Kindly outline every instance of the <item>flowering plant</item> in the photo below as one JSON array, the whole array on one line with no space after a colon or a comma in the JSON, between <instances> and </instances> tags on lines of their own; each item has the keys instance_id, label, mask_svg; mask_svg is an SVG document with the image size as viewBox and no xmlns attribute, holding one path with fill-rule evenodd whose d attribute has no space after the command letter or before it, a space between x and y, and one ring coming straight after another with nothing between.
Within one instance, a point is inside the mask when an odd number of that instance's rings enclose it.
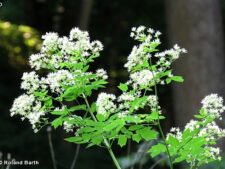
<instances>
[{"instance_id":1,"label":"flowering plant","mask_svg":"<svg viewBox=\"0 0 225 169\"><path fill-rule=\"evenodd\" d=\"M40 53L31 55L30 60L31 67L36 70L29 73L24 73L21 86L27 92L16 99L11 109L11 115L21 115L23 120L28 118L35 132L45 125L51 125L55 128L62 126L67 132L71 132L72 136L65 139L69 142L80 144L88 144L88 147L95 145L107 148L117 169L121 168L111 148L112 144L117 141L118 145L122 147L126 145L128 139L135 142L155 140L160 136L162 141L160 141L149 149L150 156L154 157L162 153L167 154L170 168L173 169L173 164L185 161L190 164L191 168L196 168L203 164L216 160L220 160L219 149L215 147L217 140L225 136L225 130L220 129L215 122L216 119L222 119L221 113L224 112L223 99L216 94L211 94L202 100L202 107L198 115L195 116L196 120L191 120L185 127L183 131L178 128L172 128L170 132L165 136L160 125L160 121L166 118L162 114L157 93L157 86L169 84L172 81L183 82L183 78L172 74L171 64L183 53L187 51L175 44L172 49L159 52L157 48L160 44L160 32L140 26L132 29L131 36L140 43L133 47L125 66L130 74L130 79L124 83L120 83L118 87L121 91L121 95L117 97L113 94L101 93L98 96L97 101L90 104L88 98L93 91L105 87L108 77L106 73L103 69L99 69L95 72L88 71L90 63L99 56L100 51L103 50L103 45L98 41L91 41L87 32L75 28L71 30L69 37L60 37L55 33L48 33L43 36L44 41ZM81 104L82 100L85 104Z\"/></svg>"}]
</instances>

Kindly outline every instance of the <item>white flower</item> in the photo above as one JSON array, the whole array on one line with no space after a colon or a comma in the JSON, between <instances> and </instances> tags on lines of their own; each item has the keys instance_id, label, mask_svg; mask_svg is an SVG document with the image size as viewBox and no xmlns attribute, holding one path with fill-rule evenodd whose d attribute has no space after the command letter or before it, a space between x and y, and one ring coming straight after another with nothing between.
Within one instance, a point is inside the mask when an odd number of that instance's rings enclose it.
<instances>
[{"instance_id":1,"label":"white flower","mask_svg":"<svg viewBox=\"0 0 225 169\"><path fill-rule=\"evenodd\" d=\"M43 44L41 51L47 54L50 52L54 52L58 49L57 48L58 34L57 33L49 32L42 36L42 39L44 39Z\"/></svg>"},{"instance_id":2,"label":"white flower","mask_svg":"<svg viewBox=\"0 0 225 169\"><path fill-rule=\"evenodd\" d=\"M33 93L35 91L40 87L38 75L33 71L28 73L26 72L24 73L22 77L22 81L23 80L21 84L21 88L28 91L28 93Z\"/></svg>"},{"instance_id":3,"label":"white flower","mask_svg":"<svg viewBox=\"0 0 225 169\"><path fill-rule=\"evenodd\" d=\"M74 129L75 125L67 121L64 121L63 124L63 129L67 131L65 132L69 132L67 133L72 132L74 131ZM68 120L71 121L69 120L73 120L73 119L71 116Z\"/></svg>"},{"instance_id":4,"label":"white flower","mask_svg":"<svg viewBox=\"0 0 225 169\"><path fill-rule=\"evenodd\" d=\"M130 76L130 77L133 82L133 87L136 88L139 86L148 86L151 82L153 78L153 73L149 70L145 69L143 70L142 70L138 72L132 73Z\"/></svg>"},{"instance_id":5,"label":"white flower","mask_svg":"<svg viewBox=\"0 0 225 169\"><path fill-rule=\"evenodd\" d=\"M70 85L74 85L75 81L74 83L74 78L72 74L69 71L65 70L59 70L59 71L51 73L48 74L46 79L44 79L44 83L48 85L49 85L50 88L53 93L55 92L60 93L64 91L63 87L61 86L65 85L70 86Z\"/></svg>"},{"instance_id":6,"label":"white flower","mask_svg":"<svg viewBox=\"0 0 225 169\"><path fill-rule=\"evenodd\" d=\"M116 105L112 102L116 99L115 95L112 94L100 93L98 96L96 103L97 108L97 112L98 114L102 114L103 116L107 116L111 113L113 113L116 109Z\"/></svg>"},{"instance_id":7,"label":"white flower","mask_svg":"<svg viewBox=\"0 0 225 169\"><path fill-rule=\"evenodd\" d=\"M149 95L147 99L147 102L150 107L151 107L152 111L159 110L157 111L162 112L160 110L161 108L158 104L158 99L156 95Z\"/></svg>"},{"instance_id":8,"label":"white flower","mask_svg":"<svg viewBox=\"0 0 225 169\"><path fill-rule=\"evenodd\" d=\"M24 94L15 99L15 100L11 109L10 108L11 116L17 115L21 115L22 116L22 120L26 118L29 120L32 125L33 129L35 129L35 125L40 121L41 116L45 115L44 111L42 110L41 109L41 102L37 101L33 95L28 95Z\"/></svg>"},{"instance_id":9,"label":"white flower","mask_svg":"<svg viewBox=\"0 0 225 169\"><path fill-rule=\"evenodd\" d=\"M97 77L101 78L105 80L108 79L108 76L105 70L103 69L100 69L96 70L96 73Z\"/></svg>"},{"instance_id":10,"label":"white flower","mask_svg":"<svg viewBox=\"0 0 225 169\"><path fill-rule=\"evenodd\" d=\"M140 64L143 64L143 60L145 60L146 56L145 57L145 52L143 50L143 46L134 46L132 50L130 55L128 57L128 62L124 65L127 69L128 67L128 71L131 71L133 67L134 67Z\"/></svg>"},{"instance_id":11,"label":"white flower","mask_svg":"<svg viewBox=\"0 0 225 169\"><path fill-rule=\"evenodd\" d=\"M136 98L131 94L127 93L124 93L118 97L118 102L121 102L126 101L124 102L128 101L132 101Z\"/></svg>"},{"instance_id":12,"label":"white flower","mask_svg":"<svg viewBox=\"0 0 225 169\"><path fill-rule=\"evenodd\" d=\"M178 128L172 127L170 131L171 132L167 134L166 139L167 141L169 138L169 136L172 136L176 138L180 141L182 140L182 131L181 133L180 128Z\"/></svg>"},{"instance_id":13,"label":"white flower","mask_svg":"<svg viewBox=\"0 0 225 169\"><path fill-rule=\"evenodd\" d=\"M89 36L87 31L82 31L78 28L76 27L72 29L71 28L70 35L69 36L70 40L79 40L77 41L84 40L89 40Z\"/></svg>"},{"instance_id":14,"label":"white flower","mask_svg":"<svg viewBox=\"0 0 225 169\"><path fill-rule=\"evenodd\" d=\"M103 45L100 41L94 40L96 41L91 42L92 50L93 53L98 54L99 54L99 52L103 50Z\"/></svg>"},{"instance_id":15,"label":"white flower","mask_svg":"<svg viewBox=\"0 0 225 169\"><path fill-rule=\"evenodd\" d=\"M202 100L202 106L208 115L214 116L215 118L219 118L221 117L221 113L223 113L225 109L224 105L223 104L223 98L218 96L217 94L211 94L207 96Z\"/></svg>"},{"instance_id":16,"label":"white flower","mask_svg":"<svg viewBox=\"0 0 225 169\"><path fill-rule=\"evenodd\" d=\"M186 124L185 129L185 130L190 129L188 130L192 131L200 127L198 123L197 125L198 121L194 120L190 120L190 122Z\"/></svg>"},{"instance_id":17,"label":"white flower","mask_svg":"<svg viewBox=\"0 0 225 169\"><path fill-rule=\"evenodd\" d=\"M199 133L199 136L204 137L209 141L212 140L221 139L219 138L225 137L225 130L220 128L215 122L210 122L212 123L207 124L207 126L202 129Z\"/></svg>"},{"instance_id":18,"label":"white flower","mask_svg":"<svg viewBox=\"0 0 225 169\"><path fill-rule=\"evenodd\" d=\"M47 68L48 66L49 59L46 55L42 54L32 54L29 59L29 62L31 66L31 68L34 68L36 70L40 70L42 68Z\"/></svg>"},{"instance_id":19,"label":"white flower","mask_svg":"<svg viewBox=\"0 0 225 169\"><path fill-rule=\"evenodd\" d=\"M65 37L60 37L58 40L58 45L61 50L62 50L62 54L65 55L69 54L68 55L74 54L72 53L76 50L80 50L76 48L75 43L70 41L67 37L63 36Z\"/></svg>"},{"instance_id":20,"label":"white flower","mask_svg":"<svg viewBox=\"0 0 225 169\"><path fill-rule=\"evenodd\" d=\"M15 114L25 115L31 111L32 109L33 103L35 100L34 96L32 95L28 95L24 94L15 99L13 105L11 109L10 108L11 116L17 115Z\"/></svg>"}]
</instances>

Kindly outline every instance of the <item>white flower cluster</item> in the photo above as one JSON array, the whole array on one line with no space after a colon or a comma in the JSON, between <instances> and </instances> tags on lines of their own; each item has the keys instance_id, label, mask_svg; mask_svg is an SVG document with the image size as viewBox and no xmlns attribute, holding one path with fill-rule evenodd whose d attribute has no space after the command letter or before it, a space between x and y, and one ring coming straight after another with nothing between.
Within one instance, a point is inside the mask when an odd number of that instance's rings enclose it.
<instances>
[{"instance_id":1,"label":"white flower cluster","mask_svg":"<svg viewBox=\"0 0 225 169\"><path fill-rule=\"evenodd\" d=\"M166 140L168 141L169 137L172 136L176 138L180 141L182 140L182 133L180 129L181 128L172 127L170 131L171 132L167 134Z\"/></svg>"},{"instance_id":2,"label":"white flower cluster","mask_svg":"<svg viewBox=\"0 0 225 169\"><path fill-rule=\"evenodd\" d=\"M158 45L161 43L159 37L162 34L158 31L154 31L154 30L150 28L148 29L147 30L145 26L140 26L137 28L134 27L132 28L131 37L143 43L137 46L134 46L129 56L128 57L128 61L125 65L125 67L129 70L127 71L132 71L135 67L139 65L143 65L146 61L148 61L151 56L149 52L147 51L146 50L146 46L147 48L150 47L152 45Z\"/></svg>"},{"instance_id":3,"label":"white flower cluster","mask_svg":"<svg viewBox=\"0 0 225 169\"><path fill-rule=\"evenodd\" d=\"M56 51L57 49L58 38L59 38L57 33L51 32L49 32L42 36L42 38L44 41L43 40L43 45L41 50L43 53L47 53Z\"/></svg>"},{"instance_id":4,"label":"white flower cluster","mask_svg":"<svg viewBox=\"0 0 225 169\"><path fill-rule=\"evenodd\" d=\"M71 123L67 122L69 121L64 121L63 124L63 128L66 132L70 133L68 132L73 132L74 130L75 125ZM68 120L71 121L69 120L73 120L73 119L71 116Z\"/></svg>"},{"instance_id":5,"label":"white flower cluster","mask_svg":"<svg viewBox=\"0 0 225 169\"><path fill-rule=\"evenodd\" d=\"M124 66L129 70L127 71L132 71L132 69L138 65L143 65L144 61L148 60L150 56L151 55L146 55L146 52L144 50L144 44L139 45L141 46L134 46L129 56L128 55L128 60L127 62Z\"/></svg>"},{"instance_id":6,"label":"white flower cluster","mask_svg":"<svg viewBox=\"0 0 225 169\"><path fill-rule=\"evenodd\" d=\"M117 99L117 100L119 104L118 106L119 114L118 113L119 118L125 117L129 112L130 104L130 103L136 99L134 98L138 95L133 95L129 93L125 93L125 92L121 94Z\"/></svg>"},{"instance_id":7,"label":"white flower cluster","mask_svg":"<svg viewBox=\"0 0 225 169\"><path fill-rule=\"evenodd\" d=\"M150 107L152 111L158 111L158 113L161 113L161 107L159 106L158 99L156 95L149 95L147 101L147 103Z\"/></svg>"},{"instance_id":8,"label":"white flower cluster","mask_svg":"<svg viewBox=\"0 0 225 169\"><path fill-rule=\"evenodd\" d=\"M77 63L78 61L87 60L87 56L88 57L92 55L99 56L99 52L103 50L103 46L101 42L97 41L95 41L91 42L89 36L88 32L79 30L78 28L75 28L71 30L69 38L65 37L59 37L57 33L48 33L42 37L44 41L43 40L43 45L41 49L41 53L31 55L30 58L30 64L33 69L38 70L42 68L49 69L59 69L62 64L65 63Z\"/></svg>"},{"instance_id":9,"label":"white flower cluster","mask_svg":"<svg viewBox=\"0 0 225 169\"><path fill-rule=\"evenodd\" d=\"M190 122L185 125L185 130L189 129L190 131L194 131L194 130L199 128L201 126L197 123L199 122L195 120L190 120Z\"/></svg>"},{"instance_id":10,"label":"white flower cluster","mask_svg":"<svg viewBox=\"0 0 225 169\"><path fill-rule=\"evenodd\" d=\"M103 69L100 69L96 70L96 73L97 77L98 77L105 80L108 79L108 76L105 70Z\"/></svg>"},{"instance_id":11,"label":"white flower cluster","mask_svg":"<svg viewBox=\"0 0 225 169\"><path fill-rule=\"evenodd\" d=\"M149 83L150 84L153 77L153 72L156 76L161 73L163 74L166 71L170 69L172 62L173 62L180 57L179 56L183 53L187 53L186 49L179 47L176 43L172 49L166 50L162 52L156 52L157 50L157 46L161 44L159 37L162 34L158 31L154 31L154 30L150 28L148 30L145 26L141 26L136 28L134 27L132 28L131 37L140 42L142 42L138 45L133 47L132 51L128 57L128 61L124 65L128 70L131 74L130 76L131 80L126 84L132 84L134 88L142 87L146 87ZM154 82L159 84L164 85L166 81L162 77L161 79L157 78L153 80L155 81ZM172 73L168 73L166 77L173 77ZM154 60L150 58L155 57Z\"/></svg>"},{"instance_id":12,"label":"white flower cluster","mask_svg":"<svg viewBox=\"0 0 225 169\"><path fill-rule=\"evenodd\" d=\"M146 29L146 27L144 26L138 26L140 27L135 28L137 27L133 27L131 30L131 32L130 36L136 40L145 41L149 41L147 42L151 41L151 40L153 37L156 38L157 41L159 41L158 37L161 35L161 32L157 31L154 31L154 30L150 28ZM146 36L146 30L148 34Z\"/></svg>"},{"instance_id":13,"label":"white flower cluster","mask_svg":"<svg viewBox=\"0 0 225 169\"><path fill-rule=\"evenodd\" d=\"M218 96L217 94L211 94L207 96L202 100L201 104L202 102L202 107L203 107L207 114L208 115L212 116L216 118L220 118L222 113L225 111L225 106L223 104L223 98Z\"/></svg>"},{"instance_id":14,"label":"white flower cluster","mask_svg":"<svg viewBox=\"0 0 225 169\"><path fill-rule=\"evenodd\" d=\"M33 71L31 72L25 72L22 77L22 81L23 80L21 84L21 88L25 90L27 90L28 93L32 93L36 91L40 86L39 79L38 75ZM43 85L42 87L44 87Z\"/></svg>"},{"instance_id":15,"label":"white flower cluster","mask_svg":"<svg viewBox=\"0 0 225 169\"><path fill-rule=\"evenodd\" d=\"M30 122L32 125L32 126L34 130L36 126L34 125L39 122L39 118L44 115L44 113L41 109L41 102L37 101L33 95L28 95L24 94L15 99L15 100L11 109L10 108L11 116L17 115L21 115L23 120L27 118Z\"/></svg>"},{"instance_id":16,"label":"white flower cluster","mask_svg":"<svg viewBox=\"0 0 225 169\"><path fill-rule=\"evenodd\" d=\"M98 96L96 103L97 109L97 113L102 115L106 117L107 116L111 113L115 113L116 107L116 106L113 101L116 99L115 95L111 94L104 93L100 93Z\"/></svg>"},{"instance_id":17,"label":"white flower cluster","mask_svg":"<svg viewBox=\"0 0 225 169\"><path fill-rule=\"evenodd\" d=\"M140 85L140 87L144 87L148 86L151 82L153 78L153 73L149 70L145 69L140 71L130 74L131 82L133 84L133 88L135 88L135 89L139 87Z\"/></svg>"},{"instance_id":18,"label":"white flower cluster","mask_svg":"<svg viewBox=\"0 0 225 169\"><path fill-rule=\"evenodd\" d=\"M59 70L59 71L51 73L48 74L46 79L43 78L44 83L49 85L50 88L53 93L62 93L64 90L63 85L70 86L74 85L75 83L74 78L72 73L71 73L67 70Z\"/></svg>"},{"instance_id":19,"label":"white flower cluster","mask_svg":"<svg viewBox=\"0 0 225 169\"><path fill-rule=\"evenodd\" d=\"M177 60L179 58L180 54L185 53L187 53L187 50L183 48L180 48L176 43L173 48L168 50L166 50L162 52L157 53L156 52L155 57L158 57L159 58L161 62L157 63L160 64L162 64L163 61L167 59L164 57L169 56L170 56L170 59L173 60ZM170 60L164 63L169 66L170 66L171 62L170 64L171 61Z\"/></svg>"},{"instance_id":20,"label":"white flower cluster","mask_svg":"<svg viewBox=\"0 0 225 169\"><path fill-rule=\"evenodd\" d=\"M211 141L225 137L225 130L220 128L214 121L212 122L207 124L207 126L202 129L201 130L198 135L201 137L205 137L206 139L206 141Z\"/></svg>"},{"instance_id":21,"label":"white flower cluster","mask_svg":"<svg viewBox=\"0 0 225 169\"><path fill-rule=\"evenodd\" d=\"M219 160L221 160L220 152L220 148L218 147L206 147L204 148L205 152L204 150L204 156L210 159L217 160L221 161ZM207 158L206 161L207 162L208 162Z\"/></svg>"},{"instance_id":22,"label":"white flower cluster","mask_svg":"<svg viewBox=\"0 0 225 169\"><path fill-rule=\"evenodd\" d=\"M14 102L12 107L10 111L12 116L17 114L22 116L22 119L28 118L30 122L36 131L38 126L42 121L47 122L47 118L43 116L52 111L52 101L57 102L58 100L54 98L59 96L65 92L65 89L72 86L77 85L81 83L79 79L84 77L91 81L92 80L96 81L101 79L106 80L108 77L105 70L99 68L96 72L96 76L91 72L87 72L80 69L80 65L84 67L96 57L98 56L100 51L103 50L103 45L98 41L90 41L88 32L79 30L77 27L71 30L69 37L59 37L57 33L47 33L42 37L43 43L40 53L31 55L29 60L31 67L36 70L45 69L49 69L50 71L46 76L39 78L38 74L34 71L27 73L27 72L23 74L21 86L22 89L26 90L26 94L19 96ZM64 125L69 131L70 125L66 123ZM74 65L74 69L70 67ZM53 98L54 99L50 100L52 96Z\"/></svg>"},{"instance_id":23,"label":"white flower cluster","mask_svg":"<svg viewBox=\"0 0 225 169\"><path fill-rule=\"evenodd\" d=\"M201 157L192 157L190 154L189 157L188 162L191 162L191 160L198 160L198 158L202 161L204 160L205 163L209 162L211 159L215 160L219 160L221 159L220 154L220 148L216 147L215 148L216 141L224 137L225 137L225 129L221 129L216 123L214 120L222 118L221 114L224 110L223 101L222 97L220 97L216 94L211 94L207 96L202 100L202 109L203 107L206 114L206 117L205 117L199 121L195 120L190 120L190 122L186 124L184 131L188 130L192 132L197 130L198 131L192 138L198 139L203 138L205 141L204 147L204 151L202 153ZM176 138L181 142L182 142L182 138L183 132L178 128L172 128L170 132L170 133L167 134L167 139L165 140L168 140L170 135L174 136Z\"/></svg>"}]
</instances>

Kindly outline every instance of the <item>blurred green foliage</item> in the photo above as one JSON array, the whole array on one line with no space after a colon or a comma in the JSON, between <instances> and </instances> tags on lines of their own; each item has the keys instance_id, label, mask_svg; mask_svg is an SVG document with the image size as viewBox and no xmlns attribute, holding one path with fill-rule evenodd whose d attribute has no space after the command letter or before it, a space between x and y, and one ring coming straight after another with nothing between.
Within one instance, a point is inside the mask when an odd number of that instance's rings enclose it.
<instances>
[{"instance_id":1,"label":"blurred green foliage","mask_svg":"<svg viewBox=\"0 0 225 169\"><path fill-rule=\"evenodd\" d=\"M27 57L33 53L37 52L40 49L41 45L41 40L39 32L35 29L31 27L23 25L19 25L13 24L9 22L0 21L0 39L1 39L0 43L0 47L7 51L10 63L14 66L18 67L19 66L26 66L27 64Z\"/></svg>"}]
</instances>

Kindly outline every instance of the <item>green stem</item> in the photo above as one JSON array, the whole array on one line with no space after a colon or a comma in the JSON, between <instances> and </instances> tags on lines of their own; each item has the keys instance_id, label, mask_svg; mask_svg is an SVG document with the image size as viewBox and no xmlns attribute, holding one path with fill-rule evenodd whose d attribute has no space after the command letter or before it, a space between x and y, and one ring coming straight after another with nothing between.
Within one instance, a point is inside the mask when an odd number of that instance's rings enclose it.
<instances>
[{"instance_id":1,"label":"green stem","mask_svg":"<svg viewBox=\"0 0 225 169\"><path fill-rule=\"evenodd\" d=\"M166 152L168 156L169 160L169 163L170 169L173 169L173 165L171 156L169 151L168 144L166 142L165 136L162 129L160 122L159 115L158 116L158 121L157 119L158 125L157 123L160 133L160 134L163 140L164 144L166 148ZM154 84L154 89L155 95L157 99L157 103L158 101L158 92L156 83L155 78L155 76L153 70L151 70L153 76ZM150 66L152 66L152 61L150 56ZM158 109L158 104L156 107L156 111L159 112Z\"/></svg>"},{"instance_id":2,"label":"green stem","mask_svg":"<svg viewBox=\"0 0 225 169\"><path fill-rule=\"evenodd\" d=\"M112 150L108 140L103 136L103 140L105 145L106 146L109 153L114 163L117 168L117 169L121 169L121 168ZM83 93L82 95L89 110L91 109L90 106L90 105L85 95ZM89 111L91 116L96 123L97 121L97 120L93 113L90 111Z\"/></svg>"}]
</instances>

